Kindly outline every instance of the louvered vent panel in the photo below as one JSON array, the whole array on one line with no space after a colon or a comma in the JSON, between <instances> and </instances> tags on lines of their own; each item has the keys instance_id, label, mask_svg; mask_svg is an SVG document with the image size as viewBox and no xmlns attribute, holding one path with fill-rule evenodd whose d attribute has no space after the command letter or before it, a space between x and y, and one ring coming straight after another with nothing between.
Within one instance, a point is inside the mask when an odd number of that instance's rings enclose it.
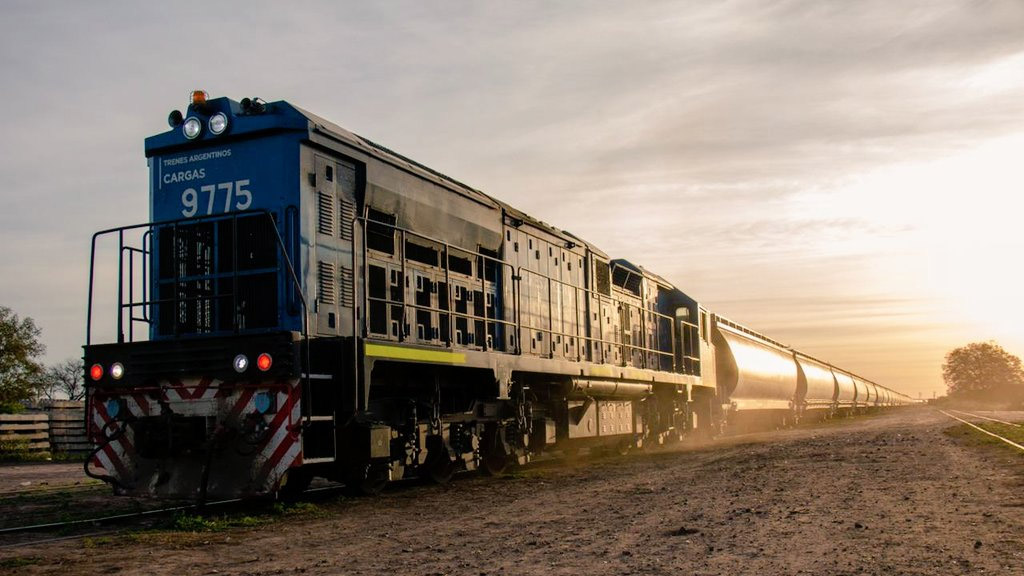
<instances>
[{"instance_id":1,"label":"louvered vent panel","mask_svg":"<svg viewBox=\"0 0 1024 576\"><path fill-rule=\"evenodd\" d=\"M341 267L340 282L340 297L341 305L345 307L352 307L354 303L354 282L352 269L343 266Z\"/></svg>"},{"instance_id":2,"label":"louvered vent panel","mask_svg":"<svg viewBox=\"0 0 1024 576\"><path fill-rule=\"evenodd\" d=\"M334 204L332 200L332 194L325 192L318 192L318 199L319 216L318 225L318 231L323 234L333 236L335 227L335 215Z\"/></svg>"},{"instance_id":3,"label":"louvered vent panel","mask_svg":"<svg viewBox=\"0 0 1024 576\"><path fill-rule=\"evenodd\" d=\"M356 214L355 207L353 204L344 199L340 199L340 216L341 220L340 225L340 239L351 241L353 237L353 230L352 225Z\"/></svg>"},{"instance_id":4,"label":"louvered vent panel","mask_svg":"<svg viewBox=\"0 0 1024 576\"><path fill-rule=\"evenodd\" d=\"M336 276L336 268L335 264L322 261L318 261L318 268L319 300L322 304L334 305L337 301Z\"/></svg>"}]
</instances>

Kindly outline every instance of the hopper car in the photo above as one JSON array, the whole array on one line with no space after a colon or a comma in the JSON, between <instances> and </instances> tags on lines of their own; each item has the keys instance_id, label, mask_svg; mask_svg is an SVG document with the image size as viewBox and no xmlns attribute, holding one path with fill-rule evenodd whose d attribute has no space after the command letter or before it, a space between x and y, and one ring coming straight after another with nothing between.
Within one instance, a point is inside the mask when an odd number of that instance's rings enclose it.
<instances>
[{"instance_id":1,"label":"hopper car","mask_svg":"<svg viewBox=\"0 0 1024 576\"><path fill-rule=\"evenodd\" d=\"M301 491L317 475L372 494L394 479L417 477L443 482L456 471L477 469L493 474L547 452L571 453L581 449L622 449L714 432L748 414L767 415L776 422L908 403L910 399L718 316L667 280L629 261L611 258L597 246L285 101L214 99L197 90L184 111L169 114L170 129L146 139L150 213L147 223L98 231L92 241L86 338L87 428L95 446L85 470L125 493L188 498L262 496Z\"/></svg>"}]
</instances>

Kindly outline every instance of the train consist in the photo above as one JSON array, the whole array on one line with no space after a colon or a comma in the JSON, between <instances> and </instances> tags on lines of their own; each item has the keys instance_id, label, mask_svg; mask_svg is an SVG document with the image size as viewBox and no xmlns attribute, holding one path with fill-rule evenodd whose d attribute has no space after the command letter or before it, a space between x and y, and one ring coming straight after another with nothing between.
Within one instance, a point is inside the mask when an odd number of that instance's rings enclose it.
<instances>
[{"instance_id":1,"label":"train consist","mask_svg":"<svg viewBox=\"0 0 1024 576\"><path fill-rule=\"evenodd\" d=\"M413 476L443 481L462 468L495 473L547 451L571 453L581 448L628 448L712 431L753 414L779 422L909 403L910 398L780 344L711 312L660 276L627 261L611 259L598 247L284 101L212 99L196 91L185 113L171 112L170 130L145 140L150 170L150 223L98 232L93 238L86 347L87 425L96 448L85 469L125 493L191 498L255 496L302 490L315 475L342 481L358 491L377 492L390 480Z\"/></svg>"}]
</instances>

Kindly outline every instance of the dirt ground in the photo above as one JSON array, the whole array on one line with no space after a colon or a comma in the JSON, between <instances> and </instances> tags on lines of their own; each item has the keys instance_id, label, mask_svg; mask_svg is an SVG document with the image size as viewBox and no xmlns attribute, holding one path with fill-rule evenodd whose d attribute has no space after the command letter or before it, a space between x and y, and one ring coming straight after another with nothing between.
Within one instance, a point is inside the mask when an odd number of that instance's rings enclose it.
<instances>
[{"instance_id":1,"label":"dirt ground","mask_svg":"<svg viewBox=\"0 0 1024 576\"><path fill-rule=\"evenodd\" d=\"M831 422L807 428L717 440L707 447L675 449L614 459L587 459L577 466L544 465L496 479L467 475L444 487L399 487L373 499L340 499L319 505L320 513L294 516L257 528L208 533L61 541L1 549L0 561L11 574L269 575L274 574L588 574L774 575L779 574L876 575L1024 574L1024 457L982 446L966 446L941 432L955 423L930 408L910 408L886 414Z\"/></svg>"},{"instance_id":2,"label":"dirt ground","mask_svg":"<svg viewBox=\"0 0 1024 576\"><path fill-rule=\"evenodd\" d=\"M0 495L20 490L30 490L34 488L44 488L49 489L70 486L88 485L98 483L84 475L82 462L63 462L59 463L45 462L38 463L14 464L0 464Z\"/></svg>"}]
</instances>

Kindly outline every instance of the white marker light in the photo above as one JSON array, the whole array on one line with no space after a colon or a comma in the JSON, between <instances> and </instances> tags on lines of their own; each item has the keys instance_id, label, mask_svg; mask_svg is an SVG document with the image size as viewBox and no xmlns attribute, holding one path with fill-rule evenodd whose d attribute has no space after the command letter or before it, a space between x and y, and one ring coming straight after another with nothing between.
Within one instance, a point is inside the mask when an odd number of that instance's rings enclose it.
<instances>
[{"instance_id":1,"label":"white marker light","mask_svg":"<svg viewBox=\"0 0 1024 576\"><path fill-rule=\"evenodd\" d=\"M211 133L215 135L220 135L228 128L228 118L224 113L218 112L209 119L208 126Z\"/></svg>"},{"instance_id":2,"label":"white marker light","mask_svg":"<svg viewBox=\"0 0 1024 576\"><path fill-rule=\"evenodd\" d=\"M118 380L122 378L124 374L124 367L120 362L116 362L110 366L110 375L113 379Z\"/></svg>"},{"instance_id":3,"label":"white marker light","mask_svg":"<svg viewBox=\"0 0 1024 576\"><path fill-rule=\"evenodd\" d=\"M185 136L189 139L195 139L200 135L202 128L202 124L197 117L190 117L184 121L182 129Z\"/></svg>"},{"instance_id":4,"label":"white marker light","mask_svg":"<svg viewBox=\"0 0 1024 576\"><path fill-rule=\"evenodd\" d=\"M233 366L235 371L239 373L243 373L248 367L249 363L248 357L243 354L238 354L235 358L233 362Z\"/></svg>"}]
</instances>

